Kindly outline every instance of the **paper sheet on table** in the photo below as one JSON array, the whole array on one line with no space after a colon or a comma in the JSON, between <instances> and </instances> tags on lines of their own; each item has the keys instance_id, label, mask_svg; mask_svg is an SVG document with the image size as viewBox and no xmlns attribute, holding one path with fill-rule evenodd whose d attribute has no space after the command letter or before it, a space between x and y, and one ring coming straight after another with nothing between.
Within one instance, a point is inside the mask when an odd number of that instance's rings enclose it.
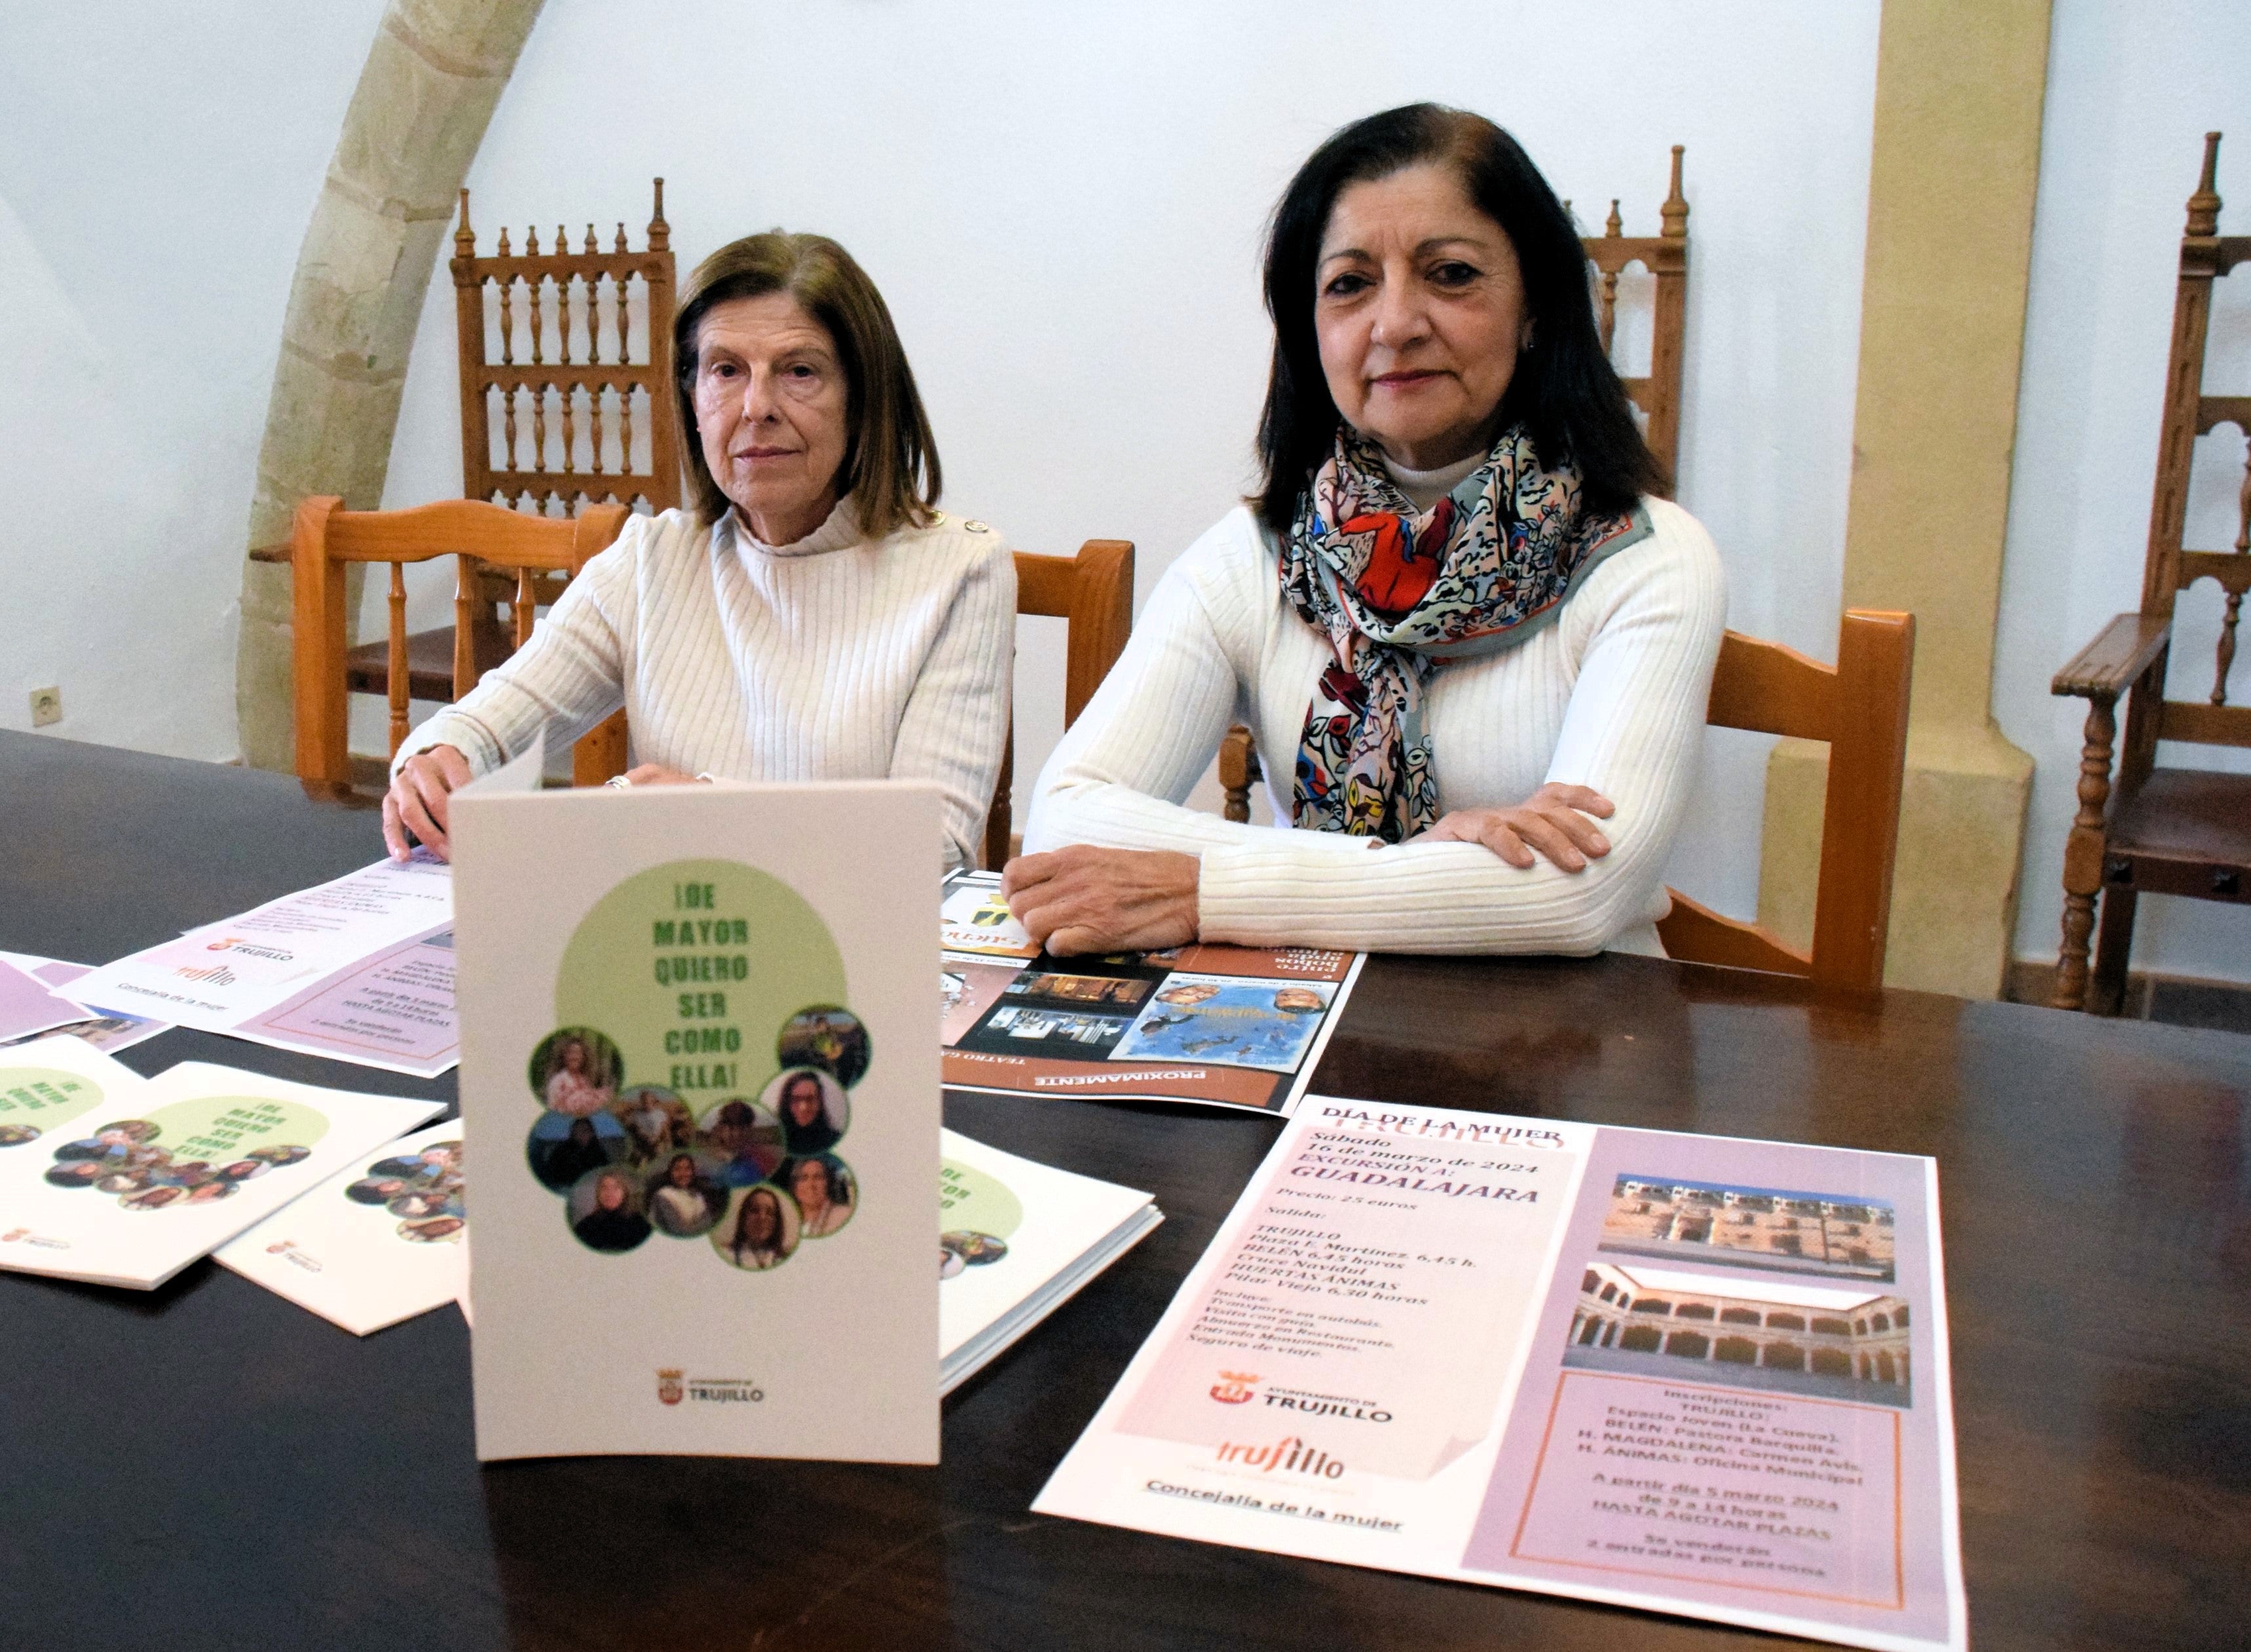
<instances>
[{"instance_id":1,"label":"paper sheet on table","mask_svg":"<svg viewBox=\"0 0 2251 1652\"><path fill-rule=\"evenodd\" d=\"M466 1227L459 1124L452 1121L427 1127L381 1146L218 1249L215 1261L362 1337L454 1301L465 1287Z\"/></svg>"},{"instance_id":2,"label":"paper sheet on table","mask_svg":"<svg viewBox=\"0 0 2251 1652\"><path fill-rule=\"evenodd\" d=\"M1308 1096L1101 1411L1034 1503L1035 1510L1271 1552L1602 1601L1875 1649L1958 1649L1967 1644L1935 1163L1928 1158Z\"/></svg>"},{"instance_id":3,"label":"paper sheet on table","mask_svg":"<svg viewBox=\"0 0 2251 1652\"><path fill-rule=\"evenodd\" d=\"M443 1103L359 1095L299 1084L206 1063L183 1063L149 1081L66 1035L0 1053L0 1267L100 1283L149 1289L364 1154L429 1118Z\"/></svg>"},{"instance_id":4,"label":"paper sheet on table","mask_svg":"<svg viewBox=\"0 0 2251 1652\"><path fill-rule=\"evenodd\" d=\"M450 934L451 868L419 849L404 863L384 860L325 884L293 894L97 969L70 984L75 999L105 1011L143 1014L248 1040L419 1076L436 1076L457 1061Z\"/></svg>"},{"instance_id":5,"label":"paper sheet on table","mask_svg":"<svg viewBox=\"0 0 2251 1652\"><path fill-rule=\"evenodd\" d=\"M169 1023L142 1017L94 1010L73 999L68 1000L76 1013L71 1019L39 1032L0 1038L0 1049L62 1033L75 1036L102 1054L112 1055L170 1029ZM66 988L74 981L92 972L92 966L0 950L0 962L14 966L55 993L67 999Z\"/></svg>"}]
</instances>

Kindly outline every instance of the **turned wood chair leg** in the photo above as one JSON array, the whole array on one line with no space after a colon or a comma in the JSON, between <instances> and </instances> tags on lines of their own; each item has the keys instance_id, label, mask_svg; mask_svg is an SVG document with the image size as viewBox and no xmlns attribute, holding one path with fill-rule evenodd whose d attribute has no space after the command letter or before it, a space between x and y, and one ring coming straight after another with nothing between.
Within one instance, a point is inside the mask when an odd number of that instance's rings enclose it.
<instances>
[{"instance_id":1,"label":"turned wood chair leg","mask_svg":"<svg viewBox=\"0 0 2251 1652\"><path fill-rule=\"evenodd\" d=\"M2111 884L2105 888L2102 900L2099 937L2086 1007L2092 1013L2111 1017L2123 1013L2130 946L2137 902L2137 891L2129 885Z\"/></svg>"},{"instance_id":2,"label":"turned wood chair leg","mask_svg":"<svg viewBox=\"0 0 2251 1652\"><path fill-rule=\"evenodd\" d=\"M2113 702L2097 697L2090 702L2077 792L2080 806L2065 847L2062 880L2065 894L2060 950L2052 1006L2076 1011L2084 1007L2088 985L2089 942L2094 925L2095 902L2102 888L2105 843L2104 816L2110 789L2109 775L2116 728Z\"/></svg>"}]
</instances>

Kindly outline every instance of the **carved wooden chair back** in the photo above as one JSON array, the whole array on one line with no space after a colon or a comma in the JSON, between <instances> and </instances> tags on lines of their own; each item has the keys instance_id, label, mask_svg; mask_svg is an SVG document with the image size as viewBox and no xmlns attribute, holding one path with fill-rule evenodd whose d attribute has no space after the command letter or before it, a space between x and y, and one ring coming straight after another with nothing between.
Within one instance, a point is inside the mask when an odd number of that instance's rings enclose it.
<instances>
[{"instance_id":1,"label":"carved wooden chair back","mask_svg":"<svg viewBox=\"0 0 2251 1652\"><path fill-rule=\"evenodd\" d=\"M478 256L467 189L461 190L451 270L455 287L464 496L542 513L573 514L603 501L661 512L680 503L678 413L672 382L675 271L659 177L644 249L630 249L622 222L606 250L591 223L575 251L561 225L544 252L536 226L526 231L522 252L513 250L505 227L492 254ZM467 625L474 676L504 660L517 645L510 620L519 583L507 572L462 565L457 577L477 598L455 608ZM414 633L407 639L406 667L412 698L447 700L460 646L457 626ZM350 652L347 679L351 691L390 696L390 649L371 642ZM613 774L625 768L627 734L622 712L579 743ZM542 572L531 584L536 606L547 607L561 593L562 576Z\"/></svg>"},{"instance_id":2,"label":"carved wooden chair back","mask_svg":"<svg viewBox=\"0 0 2251 1652\"><path fill-rule=\"evenodd\" d=\"M1677 470L1683 399L1689 207L1681 190L1685 146L1673 145L1668 196L1660 206L1661 232L1654 237L1624 237L1618 200L1612 200L1603 235L1581 238L1595 287L1597 327L1604 352L1614 349L1620 279L1628 267L1638 263L1655 278L1650 370L1645 375L1620 375L1628 397L1645 417L1645 439L1671 479ZM1222 740L1217 773L1224 795L1223 814L1231 821L1249 821L1250 790L1263 777L1251 729L1239 723Z\"/></svg>"},{"instance_id":3,"label":"carved wooden chair back","mask_svg":"<svg viewBox=\"0 0 2251 1652\"><path fill-rule=\"evenodd\" d=\"M1582 238L1582 245L1595 272L1597 327L1605 354L1613 350L1620 275L1638 262L1655 278L1651 363L1647 375L1621 377L1626 393L1647 420L1644 436L1670 477L1677 469L1683 394L1689 207L1681 190L1685 146L1673 145L1668 196L1660 206L1661 232L1655 237L1624 237L1618 201L1613 199L1602 236Z\"/></svg>"},{"instance_id":4,"label":"carved wooden chair back","mask_svg":"<svg viewBox=\"0 0 2251 1652\"><path fill-rule=\"evenodd\" d=\"M1829 743L1830 754L1811 950L1800 952L1757 924L1729 919L1673 890L1673 909L1657 927L1668 955L1679 960L1804 976L1824 985L1872 990L1881 985L1901 793L1913 656L1914 619L1903 613L1850 609L1840 622L1838 665L1832 669L1779 644L1726 632L1708 702L1708 723Z\"/></svg>"},{"instance_id":5,"label":"carved wooden chair back","mask_svg":"<svg viewBox=\"0 0 2251 1652\"><path fill-rule=\"evenodd\" d=\"M1122 651L1131 632L1135 546L1122 540L1088 540L1071 558L1015 551L1018 614L1063 619L1067 625L1064 727L1075 722ZM999 869L1013 854L1012 791L1014 770L1014 731L1012 726L987 821L982 860L987 869Z\"/></svg>"},{"instance_id":6,"label":"carved wooden chair back","mask_svg":"<svg viewBox=\"0 0 2251 1652\"><path fill-rule=\"evenodd\" d=\"M2251 748L2251 707L2227 703L2241 605L2251 585L2251 395L2206 395L2202 380L2215 281L2251 259L2251 237L2218 235L2217 133L2206 134L2199 184L2187 204L2140 609L2117 617L2053 680L2052 693L2089 700L2075 819L2065 850L2062 932L2054 1005L2070 1009L2089 1005L2088 942L2099 895L2102 925L2093 979L2093 1007L2115 1013L2123 992L2138 893L2157 892L2251 904L2251 775L2156 766L2158 741ZM2236 491L2236 534L2228 550L2194 550L2185 544L2188 495L2197 439L2227 424L2248 439L2245 469ZM2208 693L2200 669L2193 674L2194 700L2166 698L2176 605L2183 592L2207 577L2222 590L2222 612ZM2116 702L2123 695L2129 702L2115 798L2109 785Z\"/></svg>"},{"instance_id":7,"label":"carved wooden chair back","mask_svg":"<svg viewBox=\"0 0 2251 1652\"><path fill-rule=\"evenodd\" d=\"M451 266L456 293L465 493L468 497L547 509L606 500L661 511L680 504L680 454L672 341L675 269L663 213L663 179L657 178L645 248L633 251L620 222L612 247L601 248L592 223L574 251L562 225L544 253L537 228L528 229L519 253L502 228L494 253L478 256L463 189Z\"/></svg>"},{"instance_id":8,"label":"carved wooden chair back","mask_svg":"<svg viewBox=\"0 0 2251 1652\"><path fill-rule=\"evenodd\" d=\"M457 559L455 647L447 698L457 700L474 688L483 669L473 647L469 611L485 601L478 583L485 570L505 570L513 580L511 612L514 646L529 639L537 603L536 582L544 576L570 577L616 537L630 512L614 501L589 507L573 520L536 515L481 501L446 501L400 511L347 512L336 496L317 496L298 506L292 539L296 767L301 778L350 785L346 671L346 570L352 563L388 563L390 569L387 662L390 755L395 756L409 729L405 565L450 555ZM574 775L581 785L599 781L611 755L596 730L574 752Z\"/></svg>"}]
</instances>

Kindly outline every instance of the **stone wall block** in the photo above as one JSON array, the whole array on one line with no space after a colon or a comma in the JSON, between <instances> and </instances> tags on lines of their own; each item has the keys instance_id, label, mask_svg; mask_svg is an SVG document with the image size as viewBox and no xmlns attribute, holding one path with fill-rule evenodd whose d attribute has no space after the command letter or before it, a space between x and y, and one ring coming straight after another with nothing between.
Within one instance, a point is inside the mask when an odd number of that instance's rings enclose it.
<instances>
[{"instance_id":1,"label":"stone wall block","mask_svg":"<svg viewBox=\"0 0 2251 1652\"><path fill-rule=\"evenodd\" d=\"M356 509L379 505L417 321L440 252L454 200L543 0L392 0L371 45L301 250L291 287L250 516L250 548L285 543L297 502L309 494L338 494ZM291 577L286 565L245 563L238 648L238 716L245 759L259 767L291 768Z\"/></svg>"}]
</instances>

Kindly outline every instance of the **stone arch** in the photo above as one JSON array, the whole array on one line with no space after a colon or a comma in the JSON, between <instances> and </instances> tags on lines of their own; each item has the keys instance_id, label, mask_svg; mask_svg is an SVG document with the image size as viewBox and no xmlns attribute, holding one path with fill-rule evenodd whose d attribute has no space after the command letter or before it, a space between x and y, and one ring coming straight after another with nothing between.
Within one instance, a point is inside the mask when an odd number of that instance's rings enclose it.
<instances>
[{"instance_id":1,"label":"stone arch","mask_svg":"<svg viewBox=\"0 0 2251 1652\"><path fill-rule=\"evenodd\" d=\"M1648 1325L1630 1325L1617 1339L1617 1346L1625 1351L1656 1352L1660 1351L1662 1333L1657 1327Z\"/></svg>"},{"instance_id":2,"label":"stone arch","mask_svg":"<svg viewBox=\"0 0 2251 1652\"><path fill-rule=\"evenodd\" d=\"M1758 1345L1749 1337L1733 1336L1721 1337L1713 1346L1712 1358L1715 1361L1749 1365L1757 1364Z\"/></svg>"},{"instance_id":3,"label":"stone arch","mask_svg":"<svg viewBox=\"0 0 2251 1652\"><path fill-rule=\"evenodd\" d=\"M1700 1359L1707 1358L1710 1345L1708 1338L1701 1333L1690 1331L1674 1331L1667 1339L1665 1351L1674 1356Z\"/></svg>"},{"instance_id":4,"label":"stone arch","mask_svg":"<svg viewBox=\"0 0 2251 1652\"><path fill-rule=\"evenodd\" d=\"M1846 1379L1853 1377L1853 1359L1848 1352L1835 1348L1818 1347L1811 1354L1811 1369L1814 1374Z\"/></svg>"},{"instance_id":5,"label":"stone arch","mask_svg":"<svg viewBox=\"0 0 2251 1652\"><path fill-rule=\"evenodd\" d=\"M364 66L296 262L260 450L241 593L237 674L238 733L246 763L283 771L292 768L292 584L287 568L264 559L287 543L296 504L309 494L340 494L350 508L372 508L380 503L415 329L454 200L544 0L390 0Z\"/></svg>"}]
</instances>

